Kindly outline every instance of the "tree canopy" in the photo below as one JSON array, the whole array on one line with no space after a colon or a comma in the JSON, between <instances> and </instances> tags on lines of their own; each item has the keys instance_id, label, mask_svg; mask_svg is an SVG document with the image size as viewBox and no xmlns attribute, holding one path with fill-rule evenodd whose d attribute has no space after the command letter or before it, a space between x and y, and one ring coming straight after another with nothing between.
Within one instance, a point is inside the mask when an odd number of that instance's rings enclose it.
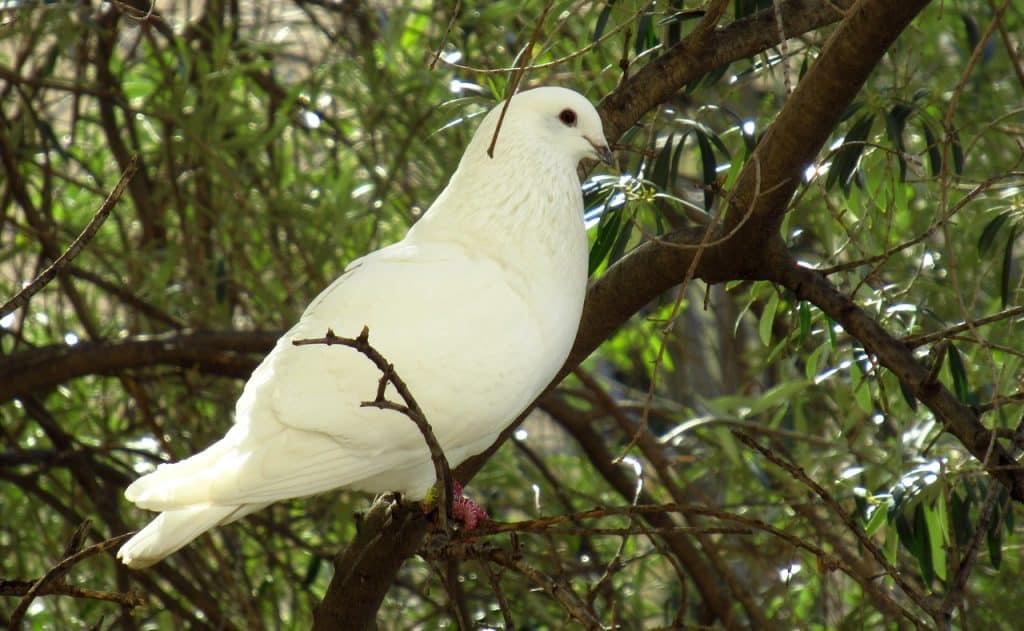
<instances>
[{"instance_id":1,"label":"tree canopy","mask_svg":"<svg viewBox=\"0 0 1024 631\"><path fill-rule=\"evenodd\" d=\"M425 2L334 1L44 3L14 0L0 9L0 621L25 628L460 628L1014 628L1024 616L1017 506L1024 501L1024 284L1020 260L1024 207L1024 17L1010 0L837 0ZM524 419L512 419L501 441L454 472L495 521L446 539L416 505L341 491L280 503L203 537L150 570L130 571L113 557L123 537L153 517L124 500L123 490L137 475L200 451L226 432L244 379L301 311L353 258L399 239L444 186L481 114L518 88L551 84L575 88L597 103L619 167L581 167L591 239L591 283L577 343L561 374Z\"/></svg>"}]
</instances>

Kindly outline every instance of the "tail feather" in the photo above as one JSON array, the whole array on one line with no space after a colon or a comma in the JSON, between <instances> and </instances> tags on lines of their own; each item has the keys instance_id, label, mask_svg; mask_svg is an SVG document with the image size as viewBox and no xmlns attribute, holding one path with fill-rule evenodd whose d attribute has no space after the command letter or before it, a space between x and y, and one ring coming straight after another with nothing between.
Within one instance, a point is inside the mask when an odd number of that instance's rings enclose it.
<instances>
[{"instance_id":1,"label":"tail feather","mask_svg":"<svg viewBox=\"0 0 1024 631\"><path fill-rule=\"evenodd\" d=\"M144 568L154 564L178 550L209 529L235 520L262 507L262 505L213 505L205 504L163 512L120 548L117 556L128 566L134 568Z\"/></svg>"}]
</instances>

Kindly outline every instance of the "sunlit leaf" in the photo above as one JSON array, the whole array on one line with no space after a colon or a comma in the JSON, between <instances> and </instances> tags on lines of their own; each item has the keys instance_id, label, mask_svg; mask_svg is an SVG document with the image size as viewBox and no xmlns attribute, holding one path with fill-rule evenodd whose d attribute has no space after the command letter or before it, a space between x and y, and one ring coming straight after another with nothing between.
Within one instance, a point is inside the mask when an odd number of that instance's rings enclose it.
<instances>
[{"instance_id":1,"label":"sunlit leaf","mask_svg":"<svg viewBox=\"0 0 1024 631\"><path fill-rule=\"evenodd\" d=\"M869 536L873 535L886 521L887 506L880 505L875 507L870 517L864 527L865 533Z\"/></svg>"},{"instance_id":2,"label":"sunlit leaf","mask_svg":"<svg viewBox=\"0 0 1024 631\"><path fill-rule=\"evenodd\" d=\"M810 308L807 301L801 301L799 304L799 311L798 315L799 325L799 340L802 344L806 340L810 333L811 325L811 317Z\"/></svg>"},{"instance_id":3,"label":"sunlit leaf","mask_svg":"<svg viewBox=\"0 0 1024 631\"><path fill-rule=\"evenodd\" d=\"M770 345L772 334L772 329L779 303L779 294L773 291L763 311L760 319L758 329L760 339L765 346Z\"/></svg>"}]
</instances>

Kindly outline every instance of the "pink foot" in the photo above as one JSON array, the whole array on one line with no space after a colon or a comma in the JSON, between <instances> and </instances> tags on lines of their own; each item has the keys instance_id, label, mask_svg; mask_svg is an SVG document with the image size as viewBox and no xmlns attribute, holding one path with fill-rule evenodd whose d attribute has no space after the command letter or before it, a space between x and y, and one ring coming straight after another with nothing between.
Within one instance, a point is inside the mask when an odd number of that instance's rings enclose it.
<instances>
[{"instance_id":1,"label":"pink foot","mask_svg":"<svg viewBox=\"0 0 1024 631\"><path fill-rule=\"evenodd\" d=\"M474 530L481 520L490 521L489 515L483 507L463 495L463 488L461 484L453 480L453 493L452 508L453 518L462 524L462 530ZM432 490L430 495L434 496L420 506L427 515L435 510L436 493Z\"/></svg>"},{"instance_id":2,"label":"pink foot","mask_svg":"<svg viewBox=\"0 0 1024 631\"><path fill-rule=\"evenodd\" d=\"M473 530L481 520L490 521L489 515L484 508L472 500L462 495L462 486L457 482L453 482L453 517L458 521L462 522L464 530Z\"/></svg>"}]
</instances>

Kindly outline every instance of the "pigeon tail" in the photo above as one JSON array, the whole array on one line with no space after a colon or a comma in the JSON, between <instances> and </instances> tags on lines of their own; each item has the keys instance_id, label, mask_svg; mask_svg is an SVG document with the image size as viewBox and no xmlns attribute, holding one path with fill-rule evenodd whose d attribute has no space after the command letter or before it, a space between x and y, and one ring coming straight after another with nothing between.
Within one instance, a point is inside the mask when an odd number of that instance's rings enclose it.
<instances>
[{"instance_id":1,"label":"pigeon tail","mask_svg":"<svg viewBox=\"0 0 1024 631\"><path fill-rule=\"evenodd\" d=\"M151 566L181 548L206 531L218 525L232 521L254 510L247 505L213 505L206 504L163 512L119 549L117 556L129 567L137 569Z\"/></svg>"}]
</instances>

